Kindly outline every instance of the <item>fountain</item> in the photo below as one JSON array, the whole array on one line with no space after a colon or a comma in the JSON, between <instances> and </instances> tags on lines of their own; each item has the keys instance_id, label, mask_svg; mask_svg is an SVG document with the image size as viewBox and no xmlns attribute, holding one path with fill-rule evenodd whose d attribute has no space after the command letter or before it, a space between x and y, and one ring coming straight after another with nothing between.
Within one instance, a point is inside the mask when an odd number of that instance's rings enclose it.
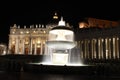
<instances>
[{"instance_id":1,"label":"fountain","mask_svg":"<svg viewBox=\"0 0 120 80\"><path fill-rule=\"evenodd\" d=\"M69 27L65 25L65 20L64 22L62 17L58 24L59 25L53 28L49 31L48 41L46 43L47 46L53 50L51 54L51 63L50 61L49 65L60 65L75 66L81 66L82 64L79 58L78 62L79 60L79 63L78 63L74 61L74 63L71 63L71 56L72 58L71 53L72 55L71 50L71 49L75 48L76 44L74 38L75 37L74 32L71 27Z\"/></svg>"},{"instance_id":2,"label":"fountain","mask_svg":"<svg viewBox=\"0 0 120 80\"><path fill-rule=\"evenodd\" d=\"M52 28L49 32L48 36L48 40L46 42L47 47L52 51L49 52L49 56L45 57L47 56L43 56L43 60L41 62L37 63L31 63L34 64L51 65L63 66L65 65L68 66L83 66L83 63L81 61L80 56L78 51L74 51L77 49L73 50L75 49L72 49L76 47L75 39L74 41L75 37L74 32L70 26L66 26L65 24L65 20L64 22L62 16L61 19L58 24L58 26Z\"/></svg>"},{"instance_id":3,"label":"fountain","mask_svg":"<svg viewBox=\"0 0 120 80\"><path fill-rule=\"evenodd\" d=\"M33 65L31 65L33 69L36 69L37 67L37 71L44 72L63 72L67 73L72 72L73 74L74 70L76 72L80 72L81 70L80 66L87 66L83 64L80 58L80 55L78 50L74 49L75 47L76 49L76 44L74 38L75 37L74 32L72 29L72 28L65 26L65 20L64 22L62 17L60 22L59 20L58 26L52 28L49 32L48 36L48 40L46 42L47 47L51 50L49 54L51 56L47 56L47 58L44 54L43 59L44 60L36 63L28 63Z\"/></svg>"}]
</instances>

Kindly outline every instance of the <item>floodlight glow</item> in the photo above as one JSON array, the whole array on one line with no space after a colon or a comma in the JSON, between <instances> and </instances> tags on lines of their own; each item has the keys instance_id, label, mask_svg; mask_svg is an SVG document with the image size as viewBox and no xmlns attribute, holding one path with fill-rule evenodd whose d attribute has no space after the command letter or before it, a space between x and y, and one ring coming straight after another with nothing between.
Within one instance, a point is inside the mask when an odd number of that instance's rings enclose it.
<instances>
[{"instance_id":1,"label":"floodlight glow","mask_svg":"<svg viewBox=\"0 0 120 80\"><path fill-rule=\"evenodd\" d=\"M53 64L67 64L68 60L68 54L58 53L53 53L53 55L52 60Z\"/></svg>"},{"instance_id":2,"label":"floodlight glow","mask_svg":"<svg viewBox=\"0 0 120 80\"><path fill-rule=\"evenodd\" d=\"M58 26L54 28L49 31L48 40L46 43L48 46L48 47L61 50L70 49L74 47L75 47L74 38L74 33L70 28L65 26L65 20L64 22L62 17L60 22L59 20Z\"/></svg>"},{"instance_id":3,"label":"floodlight glow","mask_svg":"<svg viewBox=\"0 0 120 80\"><path fill-rule=\"evenodd\" d=\"M69 30L66 30L62 29L60 30L51 30L49 33L49 41L54 41L52 40L61 41L73 41L74 39L74 35L73 31ZM55 37L52 37L53 36Z\"/></svg>"},{"instance_id":4,"label":"floodlight glow","mask_svg":"<svg viewBox=\"0 0 120 80\"><path fill-rule=\"evenodd\" d=\"M58 26L57 26L53 28L49 31L48 39L46 43L49 48L56 50L56 52L54 52L50 55L52 55L52 64L57 64L55 65L59 64L62 65L60 64L64 65L68 63L68 61L69 53L64 52L68 49L71 49L75 47L74 37L74 33L72 29L70 27L66 27L65 24L65 20L64 22L62 17L60 22L59 20Z\"/></svg>"},{"instance_id":5,"label":"floodlight glow","mask_svg":"<svg viewBox=\"0 0 120 80\"><path fill-rule=\"evenodd\" d=\"M62 49L66 50L64 49L70 49L74 47L75 47L74 39L74 35L73 31L69 30L59 29L54 29L56 30L51 30L49 33L49 37L47 43L46 41L47 45L51 48L60 49L64 50Z\"/></svg>"},{"instance_id":6,"label":"floodlight glow","mask_svg":"<svg viewBox=\"0 0 120 80\"><path fill-rule=\"evenodd\" d=\"M59 29L56 29L49 31L48 41L46 43L50 48L59 49L63 49L61 50L65 49L64 50L66 49L70 49L74 47L75 47L74 36L74 32L72 30L66 29L61 29L63 28Z\"/></svg>"},{"instance_id":7,"label":"floodlight glow","mask_svg":"<svg viewBox=\"0 0 120 80\"><path fill-rule=\"evenodd\" d=\"M61 21L59 21L58 25L61 26L65 26L65 21L63 21L63 17L61 17Z\"/></svg>"},{"instance_id":8,"label":"floodlight glow","mask_svg":"<svg viewBox=\"0 0 120 80\"><path fill-rule=\"evenodd\" d=\"M50 62L41 62L39 63L30 63L28 64L39 65L46 65L59 66L93 66L95 65L91 65L81 64L75 64L71 63L67 64L58 64L60 63L54 64Z\"/></svg>"}]
</instances>

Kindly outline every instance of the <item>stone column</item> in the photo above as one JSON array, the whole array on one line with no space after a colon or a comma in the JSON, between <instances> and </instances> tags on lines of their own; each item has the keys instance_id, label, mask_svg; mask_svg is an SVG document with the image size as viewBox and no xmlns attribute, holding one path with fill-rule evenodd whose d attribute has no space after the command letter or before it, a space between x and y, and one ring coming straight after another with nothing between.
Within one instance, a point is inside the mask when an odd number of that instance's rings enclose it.
<instances>
[{"instance_id":1,"label":"stone column","mask_svg":"<svg viewBox=\"0 0 120 80\"><path fill-rule=\"evenodd\" d=\"M44 40L42 46L42 55L46 54L45 53L45 42L44 41L46 40Z\"/></svg>"},{"instance_id":2,"label":"stone column","mask_svg":"<svg viewBox=\"0 0 120 80\"><path fill-rule=\"evenodd\" d=\"M31 37L30 39L30 53L32 56L32 41L33 41Z\"/></svg>"},{"instance_id":3,"label":"stone column","mask_svg":"<svg viewBox=\"0 0 120 80\"><path fill-rule=\"evenodd\" d=\"M18 52L18 37L16 37L15 41L16 39L15 44L15 54L19 53Z\"/></svg>"},{"instance_id":4,"label":"stone column","mask_svg":"<svg viewBox=\"0 0 120 80\"><path fill-rule=\"evenodd\" d=\"M42 53L43 51L43 41L41 41L40 45L40 47L41 45L40 50L41 48L40 55L44 54Z\"/></svg>"},{"instance_id":5,"label":"stone column","mask_svg":"<svg viewBox=\"0 0 120 80\"><path fill-rule=\"evenodd\" d=\"M22 49L23 47L22 52L22 54L25 54L24 50L25 46L24 43L25 41L23 37L22 47L23 45Z\"/></svg>"},{"instance_id":6,"label":"stone column","mask_svg":"<svg viewBox=\"0 0 120 80\"><path fill-rule=\"evenodd\" d=\"M119 49L120 49L119 44L119 37L117 37L116 45L117 49L117 58L119 59L120 58Z\"/></svg>"},{"instance_id":7,"label":"stone column","mask_svg":"<svg viewBox=\"0 0 120 80\"><path fill-rule=\"evenodd\" d=\"M34 47L35 51L34 49L34 55L36 55L36 41L35 43L35 49Z\"/></svg>"},{"instance_id":8,"label":"stone column","mask_svg":"<svg viewBox=\"0 0 120 80\"><path fill-rule=\"evenodd\" d=\"M44 49L45 47L44 51L45 49L44 54L44 55L48 55L48 49L46 43Z\"/></svg>"},{"instance_id":9,"label":"stone column","mask_svg":"<svg viewBox=\"0 0 120 80\"><path fill-rule=\"evenodd\" d=\"M18 40L18 45L17 50L17 54L20 54L19 50L20 46L19 42L20 44L20 38L16 39Z\"/></svg>"},{"instance_id":10,"label":"stone column","mask_svg":"<svg viewBox=\"0 0 120 80\"><path fill-rule=\"evenodd\" d=\"M11 52L11 47L12 41L11 43L11 38L9 38L9 43L8 54L12 53Z\"/></svg>"},{"instance_id":11,"label":"stone column","mask_svg":"<svg viewBox=\"0 0 120 80\"><path fill-rule=\"evenodd\" d=\"M20 38L18 36L17 41L17 45L18 43L17 48L17 54L19 54L19 50L20 44L19 46Z\"/></svg>"}]
</instances>

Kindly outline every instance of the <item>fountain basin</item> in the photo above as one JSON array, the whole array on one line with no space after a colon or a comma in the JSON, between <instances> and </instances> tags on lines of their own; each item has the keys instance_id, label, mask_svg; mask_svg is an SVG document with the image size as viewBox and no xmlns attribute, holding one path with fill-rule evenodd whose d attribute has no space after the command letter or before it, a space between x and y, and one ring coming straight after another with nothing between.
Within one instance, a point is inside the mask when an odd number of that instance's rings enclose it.
<instances>
[{"instance_id":1,"label":"fountain basin","mask_svg":"<svg viewBox=\"0 0 120 80\"><path fill-rule=\"evenodd\" d=\"M63 50L70 49L76 46L74 42L68 41L47 41L46 44L51 48L58 49L59 50Z\"/></svg>"}]
</instances>

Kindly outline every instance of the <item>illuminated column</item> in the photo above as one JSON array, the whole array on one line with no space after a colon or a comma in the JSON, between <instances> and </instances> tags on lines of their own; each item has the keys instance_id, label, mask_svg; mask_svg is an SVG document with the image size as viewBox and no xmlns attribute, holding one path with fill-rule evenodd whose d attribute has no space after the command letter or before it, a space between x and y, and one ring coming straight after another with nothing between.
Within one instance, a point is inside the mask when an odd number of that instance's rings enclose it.
<instances>
[{"instance_id":1,"label":"illuminated column","mask_svg":"<svg viewBox=\"0 0 120 80\"><path fill-rule=\"evenodd\" d=\"M45 43L45 50L44 55L48 55L49 54L47 45Z\"/></svg>"},{"instance_id":2,"label":"illuminated column","mask_svg":"<svg viewBox=\"0 0 120 80\"><path fill-rule=\"evenodd\" d=\"M17 39L15 37L15 53L14 54L18 53L17 52Z\"/></svg>"},{"instance_id":3,"label":"illuminated column","mask_svg":"<svg viewBox=\"0 0 120 80\"><path fill-rule=\"evenodd\" d=\"M18 54L21 54L21 46L22 48L21 43L21 38L17 39L19 40L18 43Z\"/></svg>"},{"instance_id":4,"label":"illuminated column","mask_svg":"<svg viewBox=\"0 0 120 80\"><path fill-rule=\"evenodd\" d=\"M25 46L24 43L25 45L25 41L23 37L22 47L23 45L22 49L22 53L25 54L24 50Z\"/></svg>"},{"instance_id":5,"label":"illuminated column","mask_svg":"<svg viewBox=\"0 0 120 80\"><path fill-rule=\"evenodd\" d=\"M19 54L19 49L20 45L19 47L20 38L18 36L17 42L18 46L17 44L17 54Z\"/></svg>"},{"instance_id":6,"label":"illuminated column","mask_svg":"<svg viewBox=\"0 0 120 80\"><path fill-rule=\"evenodd\" d=\"M85 40L83 40L82 48L83 54L83 59L85 59Z\"/></svg>"},{"instance_id":7,"label":"illuminated column","mask_svg":"<svg viewBox=\"0 0 120 80\"><path fill-rule=\"evenodd\" d=\"M94 58L97 58L96 47L96 38L94 41Z\"/></svg>"},{"instance_id":8,"label":"illuminated column","mask_svg":"<svg viewBox=\"0 0 120 80\"><path fill-rule=\"evenodd\" d=\"M15 54L18 54L18 37L16 37L15 49Z\"/></svg>"},{"instance_id":9,"label":"illuminated column","mask_svg":"<svg viewBox=\"0 0 120 80\"><path fill-rule=\"evenodd\" d=\"M43 55L43 39L41 42L41 48L40 55Z\"/></svg>"},{"instance_id":10,"label":"illuminated column","mask_svg":"<svg viewBox=\"0 0 120 80\"><path fill-rule=\"evenodd\" d=\"M106 50L106 59L110 58L109 59L112 57L111 56L111 39L110 38L106 38L105 40Z\"/></svg>"},{"instance_id":11,"label":"illuminated column","mask_svg":"<svg viewBox=\"0 0 120 80\"><path fill-rule=\"evenodd\" d=\"M115 48L116 46L115 51L115 60L117 57L117 38L115 36Z\"/></svg>"},{"instance_id":12,"label":"illuminated column","mask_svg":"<svg viewBox=\"0 0 120 80\"><path fill-rule=\"evenodd\" d=\"M96 39L92 39L91 45L92 44L91 46L92 50L92 59L96 58Z\"/></svg>"},{"instance_id":13,"label":"illuminated column","mask_svg":"<svg viewBox=\"0 0 120 80\"><path fill-rule=\"evenodd\" d=\"M81 57L81 53L80 46L81 48L80 41L77 42L77 48L79 49L80 59ZM69 51L70 53L70 50Z\"/></svg>"},{"instance_id":14,"label":"illuminated column","mask_svg":"<svg viewBox=\"0 0 120 80\"><path fill-rule=\"evenodd\" d=\"M35 41L35 48L34 53L36 56L36 52L37 44Z\"/></svg>"},{"instance_id":15,"label":"illuminated column","mask_svg":"<svg viewBox=\"0 0 120 80\"><path fill-rule=\"evenodd\" d=\"M40 41L39 47L40 45L39 51L40 49L39 54L40 56L42 54L41 49L42 51L42 41Z\"/></svg>"},{"instance_id":16,"label":"illuminated column","mask_svg":"<svg viewBox=\"0 0 120 80\"><path fill-rule=\"evenodd\" d=\"M102 58L101 57L101 39L98 39L98 59Z\"/></svg>"},{"instance_id":17,"label":"illuminated column","mask_svg":"<svg viewBox=\"0 0 120 80\"><path fill-rule=\"evenodd\" d=\"M104 58L103 51L103 43L104 39L100 38L98 40L98 57L99 59L103 59Z\"/></svg>"},{"instance_id":18,"label":"illuminated column","mask_svg":"<svg viewBox=\"0 0 120 80\"><path fill-rule=\"evenodd\" d=\"M105 41L105 45L106 51L105 49L106 59L108 59L109 49L108 38L106 38Z\"/></svg>"},{"instance_id":19,"label":"illuminated column","mask_svg":"<svg viewBox=\"0 0 120 80\"><path fill-rule=\"evenodd\" d=\"M111 55L112 57L111 52L111 38L109 38L109 55L108 53L109 59L111 59Z\"/></svg>"},{"instance_id":20,"label":"illuminated column","mask_svg":"<svg viewBox=\"0 0 120 80\"><path fill-rule=\"evenodd\" d=\"M119 38L117 36L117 44L116 42L117 48L117 58L119 59L120 58L119 51Z\"/></svg>"},{"instance_id":21,"label":"illuminated column","mask_svg":"<svg viewBox=\"0 0 120 80\"><path fill-rule=\"evenodd\" d=\"M101 39L100 42L100 46L101 50L100 48L101 52L101 58L104 59L104 55L103 48L104 39Z\"/></svg>"},{"instance_id":22,"label":"illuminated column","mask_svg":"<svg viewBox=\"0 0 120 80\"><path fill-rule=\"evenodd\" d=\"M84 45L83 47L83 41L80 41L80 50L81 58L85 58L83 56L83 49Z\"/></svg>"},{"instance_id":23,"label":"illuminated column","mask_svg":"<svg viewBox=\"0 0 120 80\"><path fill-rule=\"evenodd\" d=\"M86 47L87 53L87 58L89 59L90 58L89 53L90 55L89 50L89 45L90 41L88 39L87 42L86 46L88 47Z\"/></svg>"},{"instance_id":24,"label":"illuminated column","mask_svg":"<svg viewBox=\"0 0 120 80\"><path fill-rule=\"evenodd\" d=\"M33 39L31 37L30 39L30 54L32 54L32 43Z\"/></svg>"},{"instance_id":25,"label":"illuminated column","mask_svg":"<svg viewBox=\"0 0 120 80\"><path fill-rule=\"evenodd\" d=\"M94 46L93 47L94 43L93 45L93 40L92 38L91 45L91 49L92 47L91 51L92 55L91 54L92 58L93 60L94 49L93 50Z\"/></svg>"},{"instance_id":26,"label":"illuminated column","mask_svg":"<svg viewBox=\"0 0 120 80\"><path fill-rule=\"evenodd\" d=\"M11 47L12 41L10 37L9 38L9 43L8 54L12 53L11 52Z\"/></svg>"},{"instance_id":27,"label":"illuminated column","mask_svg":"<svg viewBox=\"0 0 120 80\"><path fill-rule=\"evenodd\" d=\"M89 58L89 41L86 39L84 42L84 49L85 47L84 52L85 52L84 55L85 53L85 58Z\"/></svg>"},{"instance_id":28,"label":"illuminated column","mask_svg":"<svg viewBox=\"0 0 120 80\"><path fill-rule=\"evenodd\" d=\"M36 39L32 38L32 55L34 55L35 51L35 40Z\"/></svg>"},{"instance_id":29,"label":"illuminated column","mask_svg":"<svg viewBox=\"0 0 120 80\"><path fill-rule=\"evenodd\" d=\"M114 59L119 58L120 54L119 56L119 38L118 37L114 37L113 40L113 57Z\"/></svg>"},{"instance_id":30,"label":"illuminated column","mask_svg":"<svg viewBox=\"0 0 120 80\"><path fill-rule=\"evenodd\" d=\"M42 48L43 52L42 50L44 56L45 52L45 41L44 39L43 46L43 50Z\"/></svg>"},{"instance_id":31,"label":"illuminated column","mask_svg":"<svg viewBox=\"0 0 120 80\"><path fill-rule=\"evenodd\" d=\"M43 36L41 43L41 55L44 55L43 51L44 52L43 50L44 46L43 48L44 44L44 38Z\"/></svg>"},{"instance_id":32,"label":"illuminated column","mask_svg":"<svg viewBox=\"0 0 120 80\"><path fill-rule=\"evenodd\" d=\"M113 56L114 60L115 58L116 54L115 56L116 51L115 42L115 36L113 39Z\"/></svg>"},{"instance_id":33,"label":"illuminated column","mask_svg":"<svg viewBox=\"0 0 120 80\"><path fill-rule=\"evenodd\" d=\"M16 54L20 54L20 38L18 38L18 53Z\"/></svg>"},{"instance_id":34,"label":"illuminated column","mask_svg":"<svg viewBox=\"0 0 120 80\"><path fill-rule=\"evenodd\" d=\"M84 56L86 60L87 56L87 41L85 39L84 43L84 47L85 47L84 51L85 53L84 52L85 56Z\"/></svg>"},{"instance_id":35,"label":"illuminated column","mask_svg":"<svg viewBox=\"0 0 120 80\"><path fill-rule=\"evenodd\" d=\"M90 38L89 45L89 59L92 59L92 40Z\"/></svg>"},{"instance_id":36,"label":"illuminated column","mask_svg":"<svg viewBox=\"0 0 120 80\"><path fill-rule=\"evenodd\" d=\"M40 47L40 50L39 55L42 55L42 40L40 40L40 45L39 43Z\"/></svg>"},{"instance_id":37,"label":"illuminated column","mask_svg":"<svg viewBox=\"0 0 120 80\"><path fill-rule=\"evenodd\" d=\"M18 49L17 54L20 54L20 38L18 38Z\"/></svg>"},{"instance_id":38,"label":"illuminated column","mask_svg":"<svg viewBox=\"0 0 120 80\"><path fill-rule=\"evenodd\" d=\"M48 48L46 44L47 38L48 38L48 34L46 32L45 37L44 44L45 42L44 47L44 55L48 55L49 53L48 52Z\"/></svg>"}]
</instances>

